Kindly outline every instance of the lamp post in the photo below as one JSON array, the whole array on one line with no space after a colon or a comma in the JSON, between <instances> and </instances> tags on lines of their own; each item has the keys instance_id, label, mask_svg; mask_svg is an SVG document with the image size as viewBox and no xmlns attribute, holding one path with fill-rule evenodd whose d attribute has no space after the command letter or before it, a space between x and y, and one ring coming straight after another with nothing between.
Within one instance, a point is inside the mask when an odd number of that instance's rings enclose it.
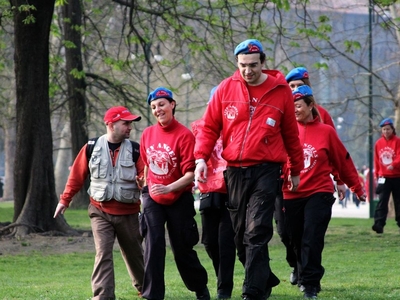
<instances>
[{"instance_id":1,"label":"lamp post","mask_svg":"<svg viewBox=\"0 0 400 300\"><path fill-rule=\"evenodd\" d=\"M146 97L149 95L150 91L150 74L152 70L151 66L150 65L150 61L151 47L152 43L150 42L149 42L145 44L145 52L146 68L147 74L146 72L147 77L146 82L146 90L147 92ZM150 107L151 106L147 105L147 125L149 126L151 125L150 118Z\"/></svg>"},{"instance_id":2,"label":"lamp post","mask_svg":"<svg viewBox=\"0 0 400 300\"><path fill-rule=\"evenodd\" d=\"M374 187L373 164L373 87L372 64L373 59L372 54L372 28L373 6L373 0L369 0L369 25L368 34L369 56L369 86L368 93L369 97L368 106L369 119L368 138L368 150L369 172L368 177L369 175L369 188L368 195L369 202L370 219L374 214L374 206L370 204L374 201Z\"/></svg>"}]
</instances>

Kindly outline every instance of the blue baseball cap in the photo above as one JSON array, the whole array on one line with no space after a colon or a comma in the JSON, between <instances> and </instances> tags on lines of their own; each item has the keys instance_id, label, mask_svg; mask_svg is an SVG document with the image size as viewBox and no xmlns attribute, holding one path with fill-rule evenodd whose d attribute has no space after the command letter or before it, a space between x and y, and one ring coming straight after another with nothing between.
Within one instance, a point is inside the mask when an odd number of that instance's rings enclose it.
<instances>
[{"instance_id":1,"label":"blue baseball cap","mask_svg":"<svg viewBox=\"0 0 400 300\"><path fill-rule=\"evenodd\" d=\"M393 124L394 124L392 119L390 118L385 118L385 119L381 121L379 125L381 127L385 127L383 126L389 125L393 126Z\"/></svg>"},{"instance_id":2,"label":"blue baseball cap","mask_svg":"<svg viewBox=\"0 0 400 300\"><path fill-rule=\"evenodd\" d=\"M240 43L235 49L234 54L235 56L239 54L246 54L259 53L263 53L263 48L260 42L261 41L259 41L255 39L249 39Z\"/></svg>"},{"instance_id":3,"label":"blue baseball cap","mask_svg":"<svg viewBox=\"0 0 400 300\"><path fill-rule=\"evenodd\" d=\"M307 85L304 85L300 86L294 90L293 90L292 94L295 102L296 101L306 98L305 97L313 96L312 91L312 89Z\"/></svg>"},{"instance_id":4,"label":"blue baseball cap","mask_svg":"<svg viewBox=\"0 0 400 300\"><path fill-rule=\"evenodd\" d=\"M165 98L171 101L176 101L173 99L173 95L172 91L166 88L162 87L159 87L150 93L147 99L147 103L149 104L153 101L160 98Z\"/></svg>"},{"instance_id":5,"label":"blue baseball cap","mask_svg":"<svg viewBox=\"0 0 400 300\"><path fill-rule=\"evenodd\" d=\"M306 78L307 80L309 77L309 75L307 69L303 67L298 67L296 68L295 68L288 73L285 78L288 83L295 80L301 80Z\"/></svg>"}]
</instances>

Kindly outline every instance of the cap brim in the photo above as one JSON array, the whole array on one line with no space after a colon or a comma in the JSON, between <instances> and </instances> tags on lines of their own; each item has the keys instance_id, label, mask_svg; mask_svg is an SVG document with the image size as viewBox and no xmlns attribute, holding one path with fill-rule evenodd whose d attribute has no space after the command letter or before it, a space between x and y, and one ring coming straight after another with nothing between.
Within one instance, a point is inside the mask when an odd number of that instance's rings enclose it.
<instances>
[{"instance_id":1,"label":"cap brim","mask_svg":"<svg viewBox=\"0 0 400 300\"><path fill-rule=\"evenodd\" d=\"M141 116L131 115L131 116L123 118L119 119L121 120L126 121L135 121L133 122L139 121L141 120Z\"/></svg>"}]
</instances>

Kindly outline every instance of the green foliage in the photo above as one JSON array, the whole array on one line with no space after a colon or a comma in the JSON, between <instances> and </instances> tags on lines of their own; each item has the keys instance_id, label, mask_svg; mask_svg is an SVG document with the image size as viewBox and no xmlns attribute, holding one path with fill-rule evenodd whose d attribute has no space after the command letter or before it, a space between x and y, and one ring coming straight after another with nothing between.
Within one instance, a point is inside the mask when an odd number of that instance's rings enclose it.
<instances>
[{"instance_id":1,"label":"green foliage","mask_svg":"<svg viewBox=\"0 0 400 300\"><path fill-rule=\"evenodd\" d=\"M18 7L18 11L21 13L26 13L27 15L25 19L23 21L24 24L27 25L32 24L36 22L36 19L32 13L32 12L37 10L35 6L34 5L24 4L26 5L21 5Z\"/></svg>"},{"instance_id":2,"label":"green foliage","mask_svg":"<svg viewBox=\"0 0 400 300\"><path fill-rule=\"evenodd\" d=\"M345 42L344 40L345 50L347 52L354 53L355 50L359 50L361 49L361 45L360 42L352 40L346 40Z\"/></svg>"},{"instance_id":3,"label":"green foliage","mask_svg":"<svg viewBox=\"0 0 400 300\"><path fill-rule=\"evenodd\" d=\"M75 68L71 70L70 75L72 75L74 78L79 79L85 78L85 72L83 71L79 71L79 70Z\"/></svg>"},{"instance_id":4,"label":"green foliage","mask_svg":"<svg viewBox=\"0 0 400 300\"><path fill-rule=\"evenodd\" d=\"M72 49L76 48L76 46L72 41L64 40L63 43L66 48Z\"/></svg>"}]
</instances>

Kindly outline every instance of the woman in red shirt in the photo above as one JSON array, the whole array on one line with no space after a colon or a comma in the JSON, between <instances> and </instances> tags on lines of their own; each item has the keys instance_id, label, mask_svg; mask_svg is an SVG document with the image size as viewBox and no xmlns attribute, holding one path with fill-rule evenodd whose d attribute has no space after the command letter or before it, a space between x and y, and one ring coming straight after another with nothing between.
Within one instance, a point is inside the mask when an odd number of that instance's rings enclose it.
<instances>
[{"instance_id":1,"label":"woman in red shirt","mask_svg":"<svg viewBox=\"0 0 400 300\"><path fill-rule=\"evenodd\" d=\"M316 299L320 289L320 281L324 273L324 269L322 265L322 253L324 246L324 237L330 221L332 212L332 206L335 202L334 191L334 184L331 176L332 166L337 171L341 180L348 185L361 201L365 201L364 191L359 181L357 171L349 154L339 138L335 130L330 126L320 122L310 86L302 85L293 91L295 111L300 141L303 147L304 159L304 168L300 174L300 185L296 191L292 191L288 188L289 182L285 179L283 190L285 219L291 242L295 250L299 277L298 284L304 292L304 299ZM289 174L285 174L284 178L288 178Z\"/></svg>"},{"instance_id":2,"label":"woman in red shirt","mask_svg":"<svg viewBox=\"0 0 400 300\"><path fill-rule=\"evenodd\" d=\"M142 192L142 212L140 224L142 235L145 241L145 250L144 254L145 270L142 292L143 298L161 300L165 298L165 288L164 275L166 250L165 227L167 228L171 247L178 270L187 288L196 293L196 299L210 300L210 295L207 286L207 272L201 264L193 247L199 240L199 234L195 218L194 199L191 192L193 186L195 163L193 151L195 142L194 136L189 129L178 122L174 116L176 104L171 91L163 87L159 87L149 94L147 101L155 118L157 123L145 129L141 138L140 149L145 166L145 180Z\"/></svg>"}]
</instances>

